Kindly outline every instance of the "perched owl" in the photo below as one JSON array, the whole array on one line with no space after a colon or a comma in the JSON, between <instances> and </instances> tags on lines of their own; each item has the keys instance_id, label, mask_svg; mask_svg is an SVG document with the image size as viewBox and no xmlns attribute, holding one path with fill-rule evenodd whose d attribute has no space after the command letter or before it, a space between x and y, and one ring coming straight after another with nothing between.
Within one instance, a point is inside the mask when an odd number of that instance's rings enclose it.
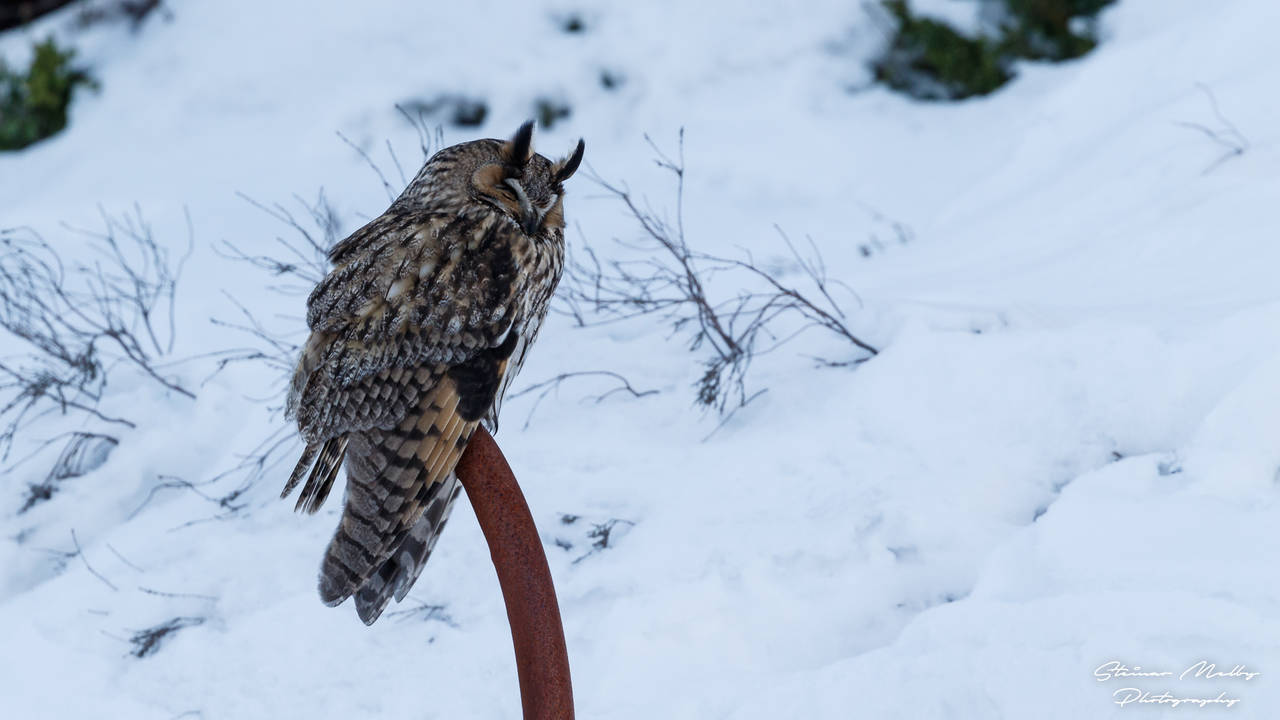
<instances>
[{"instance_id":1,"label":"perched owl","mask_svg":"<svg viewBox=\"0 0 1280 720\"><path fill-rule=\"evenodd\" d=\"M545 316L562 271L564 254L563 183L576 172L585 150L582 140L568 157L555 163L532 151L532 122L522 125L509 142L487 139L458 144L435 153L387 211L334 246L328 256L334 267L309 296L306 319L311 331L293 375L287 407L307 445L282 494L284 498L306 477L296 508L313 514L324 503L344 459L348 476L344 512L319 571L319 593L324 603L335 606L354 594L359 618L372 625L392 598L401 601L422 570L460 488L453 470L478 423L494 431L504 392L519 370Z\"/></svg>"}]
</instances>

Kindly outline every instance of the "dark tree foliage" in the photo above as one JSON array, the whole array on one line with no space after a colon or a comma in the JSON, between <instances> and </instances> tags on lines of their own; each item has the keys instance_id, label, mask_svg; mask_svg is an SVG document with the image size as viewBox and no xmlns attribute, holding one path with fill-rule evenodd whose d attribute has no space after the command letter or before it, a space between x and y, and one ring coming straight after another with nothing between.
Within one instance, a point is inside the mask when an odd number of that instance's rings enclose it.
<instances>
[{"instance_id":1,"label":"dark tree foliage","mask_svg":"<svg viewBox=\"0 0 1280 720\"><path fill-rule=\"evenodd\" d=\"M1004 0L1008 15L1003 31L1002 43L1009 54L1028 59L1058 61L1081 57L1096 47L1097 41L1092 19L1102 9L1115 0ZM1078 32L1071 26L1078 17L1083 28Z\"/></svg>"},{"instance_id":2,"label":"dark tree foliage","mask_svg":"<svg viewBox=\"0 0 1280 720\"><path fill-rule=\"evenodd\" d=\"M96 84L84 69L73 66L74 50L59 48L50 37L35 46L32 63L25 73L13 71L0 60L0 150L14 150L23 148L59 132L67 125L67 110L76 87L96 88Z\"/></svg>"},{"instance_id":3,"label":"dark tree foliage","mask_svg":"<svg viewBox=\"0 0 1280 720\"><path fill-rule=\"evenodd\" d=\"M74 0L0 0L0 30L4 30L22 25L42 15L70 4Z\"/></svg>"},{"instance_id":4,"label":"dark tree foliage","mask_svg":"<svg viewBox=\"0 0 1280 720\"><path fill-rule=\"evenodd\" d=\"M992 33L967 37L944 23L914 15L907 0L882 0L881 4L894 22L893 36L885 53L872 64L876 79L899 91L927 100L954 100L991 93L1014 76L1012 65L1018 59L1060 61L1081 57L1097 45L1096 14L1115 0L996 0L998 21Z\"/></svg>"},{"instance_id":5,"label":"dark tree foliage","mask_svg":"<svg viewBox=\"0 0 1280 720\"><path fill-rule=\"evenodd\" d=\"M1004 56L998 43L982 37L974 39L965 37L943 23L912 15L905 0L889 0L883 4L899 23L898 30L887 53L874 65L876 79L894 88L924 99L958 99L992 92L1011 78L1008 59Z\"/></svg>"}]
</instances>

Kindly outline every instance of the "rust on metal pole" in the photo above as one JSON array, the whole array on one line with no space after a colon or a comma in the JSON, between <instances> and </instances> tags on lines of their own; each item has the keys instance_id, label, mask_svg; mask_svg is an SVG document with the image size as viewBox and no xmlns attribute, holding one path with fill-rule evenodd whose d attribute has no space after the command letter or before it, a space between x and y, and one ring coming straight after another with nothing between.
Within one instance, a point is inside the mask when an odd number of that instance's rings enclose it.
<instances>
[{"instance_id":1,"label":"rust on metal pole","mask_svg":"<svg viewBox=\"0 0 1280 720\"><path fill-rule=\"evenodd\" d=\"M503 594L513 639L525 720L562 720L574 718L569 664L557 599L543 547L526 501L506 460L490 434L478 426L456 468L456 473L470 500L488 544Z\"/></svg>"}]
</instances>

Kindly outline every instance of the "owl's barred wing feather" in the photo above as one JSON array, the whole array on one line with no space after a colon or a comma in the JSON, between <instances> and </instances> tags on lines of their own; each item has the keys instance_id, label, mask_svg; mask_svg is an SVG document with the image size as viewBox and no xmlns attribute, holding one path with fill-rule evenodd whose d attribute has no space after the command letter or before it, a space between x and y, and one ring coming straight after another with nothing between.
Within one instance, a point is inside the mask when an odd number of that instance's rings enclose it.
<instances>
[{"instance_id":1,"label":"owl's barred wing feather","mask_svg":"<svg viewBox=\"0 0 1280 720\"><path fill-rule=\"evenodd\" d=\"M312 469L314 459L320 447L320 443L308 443L304 448L303 453L287 481L280 495L281 499L287 498L301 480L303 475Z\"/></svg>"},{"instance_id":2,"label":"owl's barred wing feather","mask_svg":"<svg viewBox=\"0 0 1280 720\"><path fill-rule=\"evenodd\" d=\"M459 396L457 384L447 377L441 377L434 390L424 394L421 403L394 430L367 430L350 435L348 459L348 485L345 511L323 561L319 589L322 600L331 606L340 603L372 579L375 586L385 586L385 578L379 572L403 542L410 529L424 519L426 506L435 503L443 494L446 504L453 495L442 492L477 423L458 415ZM371 624L396 588L374 588L359 605L377 612L367 614L361 609L361 618ZM431 543L438 526L427 529L426 543ZM438 514L442 519L447 507L441 506ZM413 572L407 568L389 573Z\"/></svg>"},{"instance_id":3,"label":"owl's barred wing feather","mask_svg":"<svg viewBox=\"0 0 1280 720\"><path fill-rule=\"evenodd\" d=\"M344 436L332 438L326 441L302 491L295 506L295 511L315 514L328 496L344 457L348 439ZM282 499L292 488L288 484L282 494ZM307 457L304 452L304 462ZM294 474L299 474L296 468ZM299 467L303 464L300 460Z\"/></svg>"},{"instance_id":4,"label":"owl's barred wing feather","mask_svg":"<svg viewBox=\"0 0 1280 720\"><path fill-rule=\"evenodd\" d=\"M516 372L503 372L495 392L493 401L488 410L482 418L481 423L490 433L496 435L498 431L498 420L502 402L511 383L517 374ZM507 341L512 343L508 363L511 367L518 368L522 366L530 344L530 338L537 333L540 323L539 319L535 318L525 332L518 334L512 332Z\"/></svg>"}]
</instances>

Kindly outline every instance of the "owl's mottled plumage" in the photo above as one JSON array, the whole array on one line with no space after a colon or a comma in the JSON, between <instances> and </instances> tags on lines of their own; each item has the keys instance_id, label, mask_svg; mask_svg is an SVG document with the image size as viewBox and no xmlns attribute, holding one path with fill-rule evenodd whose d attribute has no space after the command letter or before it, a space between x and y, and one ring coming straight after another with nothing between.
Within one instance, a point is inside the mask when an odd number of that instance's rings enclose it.
<instances>
[{"instance_id":1,"label":"owl's mottled plumage","mask_svg":"<svg viewBox=\"0 0 1280 720\"><path fill-rule=\"evenodd\" d=\"M322 564L318 592L325 603L335 606L354 594L358 614L367 625L375 621L393 596L401 601L421 571L460 488L453 470L478 423L495 431L501 398L522 364L544 318L564 263L563 183L578 169L584 147L580 141L572 155L556 163L531 151L532 123L525 123L510 141L481 140L459 144L436 153L386 212L337 244L328 254L334 268L309 295L307 321L311 330L292 380L288 406L307 445L281 496L286 496L306 477L296 509L314 513L326 498L345 458L347 486L344 514Z\"/></svg>"}]
</instances>

